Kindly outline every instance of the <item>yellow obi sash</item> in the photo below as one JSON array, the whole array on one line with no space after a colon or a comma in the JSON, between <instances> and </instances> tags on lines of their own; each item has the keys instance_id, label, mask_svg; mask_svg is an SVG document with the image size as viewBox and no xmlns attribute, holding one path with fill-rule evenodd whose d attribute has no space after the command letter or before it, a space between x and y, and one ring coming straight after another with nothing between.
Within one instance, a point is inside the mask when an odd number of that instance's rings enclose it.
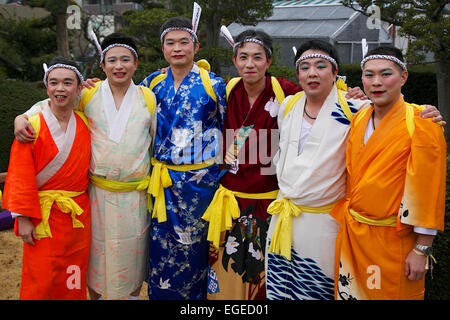
<instances>
[{"instance_id":1,"label":"yellow obi sash","mask_svg":"<svg viewBox=\"0 0 450 320\"><path fill-rule=\"evenodd\" d=\"M386 218L382 219L373 219L365 217L361 215L353 209L349 209L349 212L354 219L359 222L374 226L381 226L396 227L397 221L397 215L392 215Z\"/></svg>"},{"instance_id":2,"label":"yellow obi sash","mask_svg":"<svg viewBox=\"0 0 450 320\"><path fill-rule=\"evenodd\" d=\"M46 190L38 192L40 203L42 216L42 220L36 227L36 235L38 240L42 238L52 237L52 235L48 221L53 203L55 202L59 208L63 213L67 213L71 212L72 222L73 228L84 228L84 225L75 217L82 214L84 212L81 208L72 198L76 197L84 193L85 191L80 192L76 192L59 190Z\"/></svg>"},{"instance_id":3,"label":"yellow obi sash","mask_svg":"<svg viewBox=\"0 0 450 320\"><path fill-rule=\"evenodd\" d=\"M298 217L302 212L311 213L329 213L337 202L327 205L319 207L311 207L296 205L290 199L280 198L271 203L268 208L268 213L272 215L277 214L281 214L278 220L274 231L269 249L269 253L278 253L290 260L291 260L292 227L292 216Z\"/></svg>"},{"instance_id":4,"label":"yellow obi sash","mask_svg":"<svg viewBox=\"0 0 450 320\"><path fill-rule=\"evenodd\" d=\"M219 248L221 232L231 229L233 219L236 219L240 217L240 210L237 201L235 197L246 199L276 199L279 190L262 193L248 193L232 191L220 185L216 191L213 199L202 217L204 220L209 222L209 224L207 240L212 242L215 247Z\"/></svg>"},{"instance_id":5,"label":"yellow obi sash","mask_svg":"<svg viewBox=\"0 0 450 320\"><path fill-rule=\"evenodd\" d=\"M149 187L150 181L150 176L148 175L143 179L145 180L130 182L125 182L109 180L103 178L98 176L90 175L90 181L93 185L108 191L115 192L123 192L142 191L147 189L147 208L150 213L152 206L150 195L150 191Z\"/></svg>"},{"instance_id":6,"label":"yellow obi sash","mask_svg":"<svg viewBox=\"0 0 450 320\"><path fill-rule=\"evenodd\" d=\"M153 167L150 179L149 189L149 193L155 198L155 204L153 209L152 218L157 218L159 223L167 221L165 198L164 192L164 188L168 188L172 185L172 181L169 174L168 170L181 171L190 171L197 170L205 168L212 166L215 162L214 160L210 160L197 164L187 165L189 164L181 165L170 165L153 158L151 160Z\"/></svg>"}]
</instances>

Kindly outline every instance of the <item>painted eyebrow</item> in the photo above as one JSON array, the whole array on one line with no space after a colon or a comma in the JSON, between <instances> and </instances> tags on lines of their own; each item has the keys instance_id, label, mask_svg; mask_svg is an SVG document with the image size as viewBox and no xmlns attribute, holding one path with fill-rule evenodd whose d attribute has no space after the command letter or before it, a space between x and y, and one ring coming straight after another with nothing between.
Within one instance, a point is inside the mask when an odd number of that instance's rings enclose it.
<instances>
[{"instance_id":1,"label":"painted eyebrow","mask_svg":"<svg viewBox=\"0 0 450 320\"><path fill-rule=\"evenodd\" d=\"M393 71L393 68L386 68L379 71L380 72L389 71ZM367 69L363 71L366 72L377 72L371 69Z\"/></svg>"},{"instance_id":2,"label":"painted eyebrow","mask_svg":"<svg viewBox=\"0 0 450 320\"><path fill-rule=\"evenodd\" d=\"M176 40L180 41L185 40L190 40L190 38L188 37L183 37L178 39L170 38L166 38L165 41L178 41Z\"/></svg>"},{"instance_id":3,"label":"painted eyebrow","mask_svg":"<svg viewBox=\"0 0 450 320\"><path fill-rule=\"evenodd\" d=\"M242 51L238 53L240 54L238 55L250 55L250 53L244 51ZM257 52L252 55L256 55L254 56L258 55L263 55L264 53L262 50L261 52Z\"/></svg>"},{"instance_id":4,"label":"painted eyebrow","mask_svg":"<svg viewBox=\"0 0 450 320\"><path fill-rule=\"evenodd\" d=\"M132 57L132 54L128 55L123 55L118 58L131 57ZM114 58L117 58L117 56L110 56L106 59Z\"/></svg>"},{"instance_id":5,"label":"painted eyebrow","mask_svg":"<svg viewBox=\"0 0 450 320\"><path fill-rule=\"evenodd\" d=\"M314 62L313 64L324 63L328 60L322 59L319 60ZM308 64L308 65L312 63L306 60L305 60L300 63L302 64Z\"/></svg>"},{"instance_id":6,"label":"painted eyebrow","mask_svg":"<svg viewBox=\"0 0 450 320\"><path fill-rule=\"evenodd\" d=\"M72 78L64 78L63 81L76 81ZM49 78L48 81L56 81L59 79L57 78Z\"/></svg>"}]
</instances>

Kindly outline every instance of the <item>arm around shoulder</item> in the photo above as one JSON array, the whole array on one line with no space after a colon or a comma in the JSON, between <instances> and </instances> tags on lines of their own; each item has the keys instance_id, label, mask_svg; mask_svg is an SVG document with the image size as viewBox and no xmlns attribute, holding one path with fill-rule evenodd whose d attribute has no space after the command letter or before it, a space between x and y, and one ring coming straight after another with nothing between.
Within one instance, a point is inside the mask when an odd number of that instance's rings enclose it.
<instances>
[{"instance_id":1,"label":"arm around shoulder","mask_svg":"<svg viewBox=\"0 0 450 320\"><path fill-rule=\"evenodd\" d=\"M35 104L27 111L23 114L17 116L14 121L14 135L17 140L22 143L30 143L34 141L36 133L33 127L29 122L29 118L40 113L48 104L48 99L40 101Z\"/></svg>"}]
</instances>

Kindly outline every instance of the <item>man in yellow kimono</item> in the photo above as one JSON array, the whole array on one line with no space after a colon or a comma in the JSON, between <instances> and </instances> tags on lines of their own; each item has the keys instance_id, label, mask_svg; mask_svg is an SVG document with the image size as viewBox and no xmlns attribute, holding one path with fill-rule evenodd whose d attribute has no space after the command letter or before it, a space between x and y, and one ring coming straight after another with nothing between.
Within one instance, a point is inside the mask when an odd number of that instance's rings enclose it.
<instances>
[{"instance_id":1,"label":"man in yellow kimono","mask_svg":"<svg viewBox=\"0 0 450 320\"><path fill-rule=\"evenodd\" d=\"M335 281L335 294L337 299L424 299L424 275L432 265L434 259L431 254L431 247L436 229L443 230L445 207L446 144L441 126L428 119L419 118L420 107L404 102L401 90L409 75L400 50L388 47L379 47L368 53L361 64L363 71L362 78L365 92L372 102L372 106L362 110L353 117L346 153L348 175L346 197L336 205L331 214L340 224L336 248Z\"/></svg>"}]
</instances>

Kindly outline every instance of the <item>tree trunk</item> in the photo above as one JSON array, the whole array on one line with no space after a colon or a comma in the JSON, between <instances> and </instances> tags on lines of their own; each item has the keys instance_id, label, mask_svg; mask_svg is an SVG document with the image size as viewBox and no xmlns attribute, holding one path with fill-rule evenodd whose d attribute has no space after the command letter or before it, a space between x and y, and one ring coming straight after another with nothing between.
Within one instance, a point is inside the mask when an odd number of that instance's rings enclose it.
<instances>
[{"instance_id":1,"label":"tree trunk","mask_svg":"<svg viewBox=\"0 0 450 320\"><path fill-rule=\"evenodd\" d=\"M220 34L219 33L220 30L221 18L217 11L215 13L208 17L207 22L206 20L207 25L206 30L206 47L211 48L218 47L219 38ZM209 57L209 62L211 66L211 71L217 74L220 74L220 61L214 56Z\"/></svg>"},{"instance_id":2,"label":"tree trunk","mask_svg":"<svg viewBox=\"0 0 450 320\"><path fill-rule=\"evenodd\" d=\"M206 46L209 47L217 47L218 45L219 39L219 35L221 19L219 15L215 13L209 17L208 18L207 22L206 35Z\"/></svg>"},{"instance_id":3,"label":"tree trunk","mask_svg":"<svg viewBox=\"0 0 450 320\"><path fill-rule=\"evenodd\" d=\"M63 57L70 58L68 40L67 23L66 25L67 18L67 14L57 14L56 17L57 42L57 46L58 54Z\"/></svg>"},{"instance_id":4,"label":"tree trunk","mask_svg":"<svg viewBox=\"0 0 450 320\"><path fill-rule=\"evenodd\" d=\"M444 119L447 123L447 127L450 122L450 61L439 61L435 63L435 69L437 81L438 101L438 107ZM448 128L445 132L446 139L448 144L450 136Z\"/></svg>"}]
</instances>

